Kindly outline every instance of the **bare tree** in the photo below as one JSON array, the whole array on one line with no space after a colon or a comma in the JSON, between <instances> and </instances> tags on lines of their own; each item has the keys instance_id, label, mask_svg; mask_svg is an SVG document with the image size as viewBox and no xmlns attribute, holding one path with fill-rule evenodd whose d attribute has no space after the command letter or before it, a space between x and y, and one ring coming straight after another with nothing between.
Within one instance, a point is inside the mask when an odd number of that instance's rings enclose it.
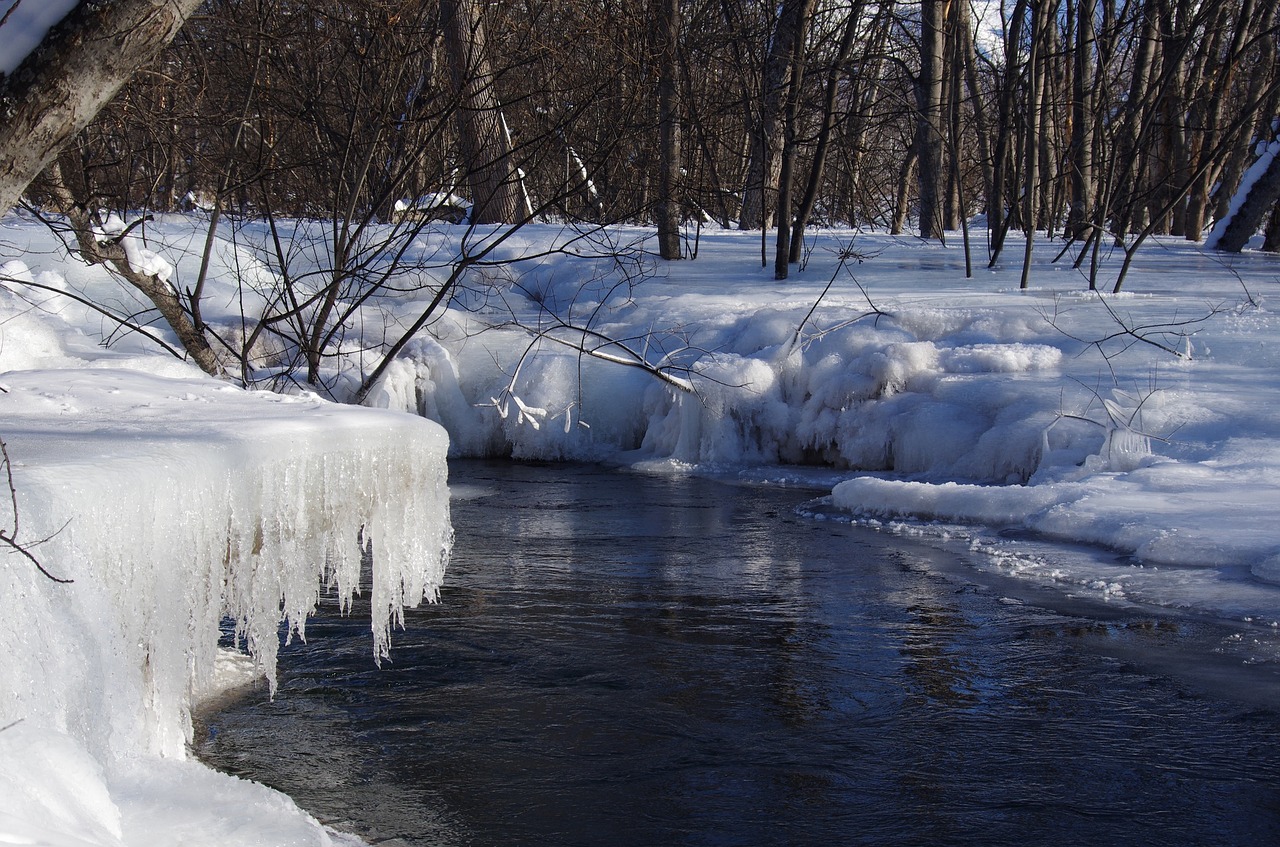
<instances>
[{"instance_id":1,"label":"bare tree","mask_svg":"<svg viewBox=\"0 0 1280 847\"><path fill-rule=\"evenodd\" d=\"M922 239L937 238L942 226L940 187L942 178L943 147L944 141L942 120L943 110L945 25L951 0L921 0L920 67L915 88L918 111L915 142L917 150L919 196L918 200L919 230Z\"/></svg>"},{"instance_id":2,"label":"bare tree","mask_svg":"<svg viewBox=\"0 0 1280 847\"><path fill-rule=\"evenodd\" d=\"M759 114L756 124L749 128L750 153L740 221L743 228L768 228L771 220L768 211L768 197L777 187L782 167L781 151L783 143L785 96L794 64L797 42L802 42L804 30L812 7L812 0L781 0L766 47L759 101Z\"/></svg>"}]
</instances>

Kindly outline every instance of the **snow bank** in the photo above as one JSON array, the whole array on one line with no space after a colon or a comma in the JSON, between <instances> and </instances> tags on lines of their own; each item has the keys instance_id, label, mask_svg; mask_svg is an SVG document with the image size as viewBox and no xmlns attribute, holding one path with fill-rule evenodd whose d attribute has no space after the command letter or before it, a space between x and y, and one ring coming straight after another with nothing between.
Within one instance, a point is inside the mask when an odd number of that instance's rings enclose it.
<instances>
[{"instance_id":1,"label":"snow bank","mask_svg":"<svg viewBox=\"0 0 1280 847\"><path fill-rule=\"evenodd\" d=\"M451 541L445 468L446 438L440 427L415 417L333 405L315 398L248 392L204 378L173 378L122 369L13 370L3 374L4 432L17 495L18 534L50 573L73 582L54 585L17 554L0 559L0 594L11 599L0 658L6 695L0 703L0 785L0 839L15 843L88 844L224 844L241 827L253 843L324 844L331 836L276 792L211 772L184 758L193 699L213 684L220 622L228 617L270 680L281 635L304 637L306 619L325 584L347 598L359 587L362 556L372 551L372 658L385 657L402 608L436 596Z\"/></svg>"},{"instance_id":2,"label":"snow bank","mask_svg":"<svg viewBox=\"0 0 1280 847\"><path fill-rule=\"evenodd\" d=\"M1214 571L1243 590L1280 580L1280 530L1272 519L1280 494L1280 320L1269 306L1275 278L1273 258L1254 254L1224 260L1182 240L1153 241L1132 269L1122 296L1098 294L1047 245L1037 255L1029 291L1019 291L1017 263L966 279L961 249L875 234L856 235L866 260L839 274L834 257L852 233L820 233L808 269L779 284L758 267L758 245L749 234L705 232L697 261L648 265L639 284L590 260L542 251L563 234L532 228L504 248L508 264L481 299L477 289L433 326L433 341L407 351L398 376L388 378L382 403L438 419L450 430L457 455L506 455L544 459L609 459L643 467L718 474L748 472L753 479L790 479L795 465L832 469L856 478L835 490L832 505L861 520L947 524L938 537L955 536L954 525L985 526L1063 542L1087 542L1114 568L1189 566ZM548 311L567 321L590 317L593 327L642 351L649 362L690 380L689 394L647 376L594 362L505 326L514 314L528 325L545 325ZM1148 570L1146 600L1235 616L1220 587L1155 590ZM1280 620L1280 598L1253 593L1252 608L1266 619ZM1081 570L1044 566L1074 587ZM531 426L514 399L547 413ZM1120 572L1087 584L1116 585Z\"/></svg>"}]
</instances>

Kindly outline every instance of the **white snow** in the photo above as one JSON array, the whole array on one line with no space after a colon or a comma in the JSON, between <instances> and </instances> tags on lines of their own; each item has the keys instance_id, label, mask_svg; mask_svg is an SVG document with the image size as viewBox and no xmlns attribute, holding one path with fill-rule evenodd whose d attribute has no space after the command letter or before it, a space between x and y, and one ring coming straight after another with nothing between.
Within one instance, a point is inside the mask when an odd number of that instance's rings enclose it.
<instances>
[{"instance_id":1,"label":"white snow","mask_svg":"<svg viewBox=\"0 0 1280 847\"><path fill-rule=\"evenodd\" d=\"M60 21L78 4L78 0L0 0L0 20L4 21L0 29L0 73L7 74L12 73L29 53L37 47L50 29Z\"/></svg>"},{"instance_id":2,"label":"white snow","mask_svg":"<svg viewBox=\"0 0 1280 847\"><path fill-rule=\"evenodd\" d=\"M705 473L776 485L823 485L807 513L915 535L961 551L974 565L1081 595L1269 626L1280 621L1280 319L1273 309L1280 259L1253 252L1225 258L1175 239L1144 246L1120 296L1088 292L1084 275L1052 260L1058 244L1038 244L1030 291L1018 291L1021 249L1011 242L1003 264L965 280L962 248L873 233L817 233L808 267L779 283L759 263L759 234L703 229L696 261L665 263L627 252L651 233L622 227L588 238L548 224L524 228L465 276L444 311L402 352L360 410L302 396L243 391L203 377L136 332L123 332L60 290L133 312L137 297L104 274L61 259L50 236L25 218L9 216L0 234L0 396L26 542L53 535L34 550L51 571L77 581L57 587L12 555L2 573L12 612L0 659L7 697L0 705L0 738L0 842L59 844L316 843L335 838L268 790L213 774L182 757L191 699L218 679L213 643L221 615L230 613L268 671L280 617L300 636L320 583L354 584L360 526L372 530L376 653L402 605L433 595L449 540L442 455L603 460L654 473ZM346 338L325 377L338 395L349 395L383 343L432 299L463 239L488 238L501 230L439 225L421 233L407 250L400 295L373 298L355 311L364 339ZM270 300L280 275L256 244L267 239L250 224L218 234L204 315L229 339ZM198 218L168 217L135 234L180 291L196 274L203 235ZM295 224L294 274L324 269L323 226ZM288 360L279 346L257 350L254 374L266 381ZM179 834L187 807L198 808L210 841ZM582 343L614 361L578 354Z\"/></svg>"},{"instance_id":3,"label":"white snow","mask_svg":"<svg viewBox=\"0 0 1280 847\"><path fill-rule=\"evenodd\" d=\"M765 482L804 478L795 465L826 467L848 476L825 505L860 521L982 550L978 563L1077 591L1097 583L1099 595L1242 619L1280 621L1280 528L1273 519L1280 500L1280 336L1272 304L1280 258L1251 252L1227 259L1182 240L1157 240L1144 249L1120 296L1088 291L1084 273L1051 261L1059 245L1039 249L1029 292L1018 291L1020 248L993 271L978 254L975 279L965 280L962 248L876 234L833 232L817 235L809 268L780 284L759 264L758 235L704 230L697 261L650 265L648 279L622 287L592 259L540 255L514 265L487 301L466 300L435 324L435 340L407 349L402 367L389 373L377 403L424 413L449 427L454 455L505 454L538 459L606 459L656 471L728 474ZM528 325L550 326L542 310L604 331L692 382L693 394L509 329L477 331L480 324L510 320L512 310ZM1029 564L1045 542L1086 543L1095 551L1090 562ZM505 255L531 255L561 236L556 230L527 230ZM1153 580L1152 567L1200 568L1217 582L1210 592L1197 580ZM517 398L558 425L529 426L503 397ZM851 243L862 259L836 274L837 252ZM1121 263L1118 256L1104 266L1104 290ZM810 316L809 311L834 273L837 282Z\"/></svg>"},{"instance_id":4,"label":"white snow","mask_svg":"<svg viewBox=\"0 0 1280 847\"><path fill-rule=\"evenodd\" d=\"M472 205L469 201L455 194L447 192L438 192L423 195L413 200L407 199L398 199L393 206L394 212L399 213L414 211L430 211L440 209L467 209Z\"/></svg>"},{"instance_id":5,"label":"white snow","mask_svg":"<svg viewBox=\"0 0 1280 847\"><path fill-rule=\"evenodd\" d=\"M0 403L17 504L17 536L51 574L72 583L54 584L16 553L0 555L0 594L9 601L0 651L0 843L66 845L343 844L275 791L213 772L186 757L195 700L244 680L244 660L219 659L220 623L229 619L254 657L257 674L272 681L281 633L304 638L306 618L326 585L345 598L359 587L364 549L372 551L371 662L386 656L403 607L436 598L451 541L443 429L418 417L334 404L314 396L251 392L208 378L168 355L104 351L58 316L2 289L0 300ZM55 287L70 285L48 256L3 261L6 289L41 277ZM6 499L4 532L16 530Z\"/></svg>"}]
</instances>

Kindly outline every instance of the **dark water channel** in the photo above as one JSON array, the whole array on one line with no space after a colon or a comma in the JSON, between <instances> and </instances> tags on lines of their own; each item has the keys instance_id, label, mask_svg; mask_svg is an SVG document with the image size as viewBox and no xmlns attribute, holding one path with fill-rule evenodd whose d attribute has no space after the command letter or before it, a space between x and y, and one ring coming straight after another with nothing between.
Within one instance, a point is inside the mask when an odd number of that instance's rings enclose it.
<instances>
[{"instance_id":1,"label":"dark water channel","mask_svg":"<svg viewBox=\"0 0 1280 847\"><path fill-rule=\"evenodd\" d=\"M958 566L936 553L866 529L796 517L793 508L813 495L802 491L645 476L597 468L460 463L451 469L457 542L441 604L411 613L388 666L373 667L367 614L323 614L308 626L308 644L283 650L277 698L255 695L214 716L198 751L210 764L277 786L322 819L379 843L421 845L643 845L1046 844L1280 844L1280 701L1271 699L1269 670L1225 665L1221 686L1180 674L1168 656L1213 656L1213 645L1228 634L1213 624L1119 610L1055 607Z\"/></svg>"}]
</instances>

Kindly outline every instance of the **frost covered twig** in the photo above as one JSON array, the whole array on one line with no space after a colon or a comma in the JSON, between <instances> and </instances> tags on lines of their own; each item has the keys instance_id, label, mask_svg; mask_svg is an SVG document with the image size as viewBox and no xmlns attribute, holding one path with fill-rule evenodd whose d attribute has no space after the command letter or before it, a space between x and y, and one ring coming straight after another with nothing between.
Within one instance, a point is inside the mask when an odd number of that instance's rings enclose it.
<instances>
[{"instance_id":1,"label":"frost covered twig","mask_svg":"<svg viewBox=\"0 0 1280 847\"><path fill-rule=\"evenodd\" d=\"M1085 408L1078 412L1059 411L1055 419L1043 430L1044 450L1048 452L1048 437L1053 430L1061 421L1077 421L1100 428L1104 434L1104 441L1099 453L1109 469L1116 471L1128 471L1139 467L1141 462L1152 454L1151 442L1169 443L1171 437L1153 434L1144 427L1143 418L1145 407L1160 391L1153 376L1151 383L1145 390L1129 391L1116 386L1105 397L1100 387L1087 385L1079 380L1072 379L1090 394L1091 398ZM1092 412L1096 405L1101 407L1102 415Z\"/></svg>"},{"instance_id":2,"label":"frost covered twig","mask_svg":"<svg viewBox=\"0 0 1280 847\"><path fill-rule=\"evenodd\" d=\"M671 366L649 362L640 352L633 349L627 344L588 327L577 326L565 321L558 321L555 325L538 329L525 328L539 339L544 339L568 347L586 355L615 364L639 369L683 392L693 393L693 385L689 380L674 374Z\"/></svg>"}]
</instances>

